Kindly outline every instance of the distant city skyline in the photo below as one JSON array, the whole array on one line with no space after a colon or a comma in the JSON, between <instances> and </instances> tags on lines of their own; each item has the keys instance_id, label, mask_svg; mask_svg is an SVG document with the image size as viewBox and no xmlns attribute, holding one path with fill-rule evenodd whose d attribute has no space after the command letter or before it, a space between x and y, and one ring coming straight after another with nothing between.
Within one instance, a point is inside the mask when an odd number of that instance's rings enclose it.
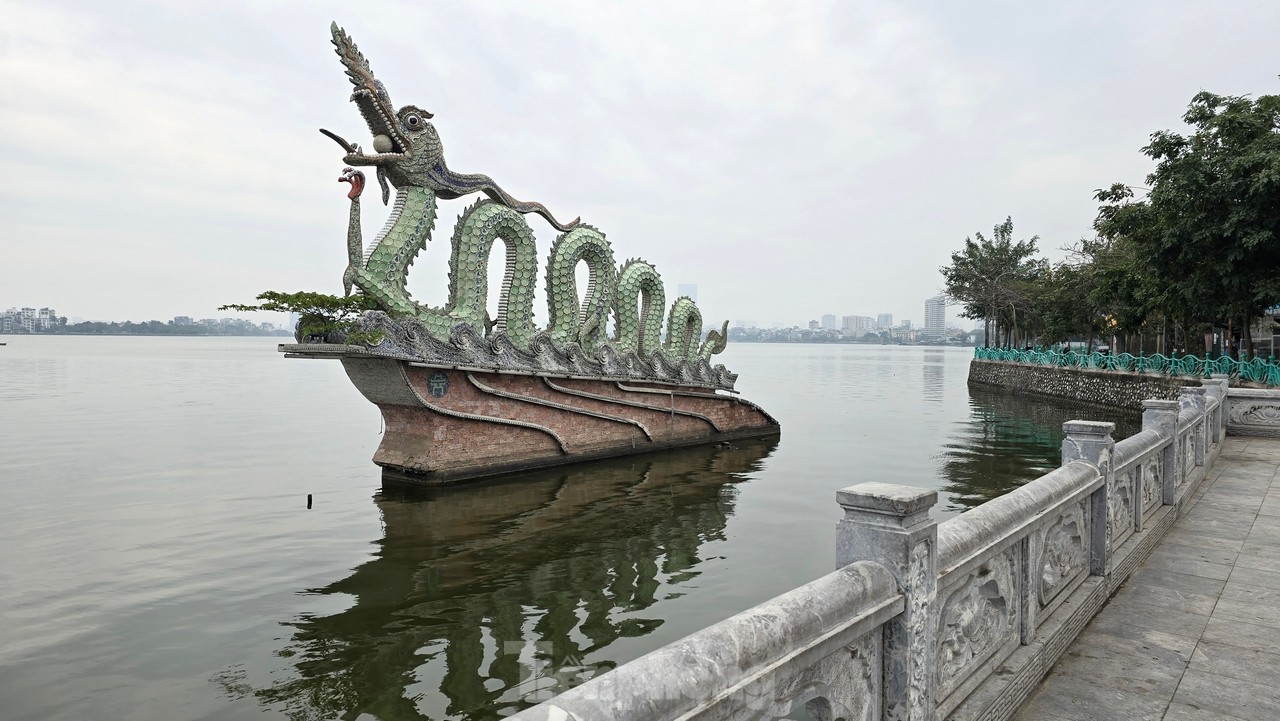
<instances>
[{"instance_id":1,"label":"distant city skyline","mask_svg":"<svg viewBox=\"0 0 1280 721\"><path fill-rule=\"evenodd\" d=\"M36 308L32 307L12 307L0 313L0 333L37 332L49 330L58 324L59 318L53 308L47 307Z\"/></svg>"},{"instance_id":2,"label":"distant city skyline","mask_svg":"<svg viewBox=\"0 0 1280 721\"><path fill-rule=\"evenodd\" d=\"M27 333L44 333L59 327L85 324L152 323L156 322L177 326L220 326L240 322L248 322L260 329L291 330L296 322L296 314L274 313L238 313L211 318L196 319L191 316L181 315L166 319L154 318L132 319L89 319L78 315L60 316L53 307L14 306L0 312L0 334ZM252 319L246 316L276 316L277 321Z\"/></svg>"},{"instance_id":3,"label":"distant city skyline","mask_svg":"<svg viewBox=\"0 0 1280 721\"><path fill-rule=\"evenodd\" d=\"M811 318L777 319L763 324L753 319L730 319L730 327L756 328L765 327L775 328L806 327L811 320L817 320L819 327L831 329L845 329L853 323L852 318L864 318L871 323L871 328L884 329L895 327L903 322L894 323L895 313L879 313L875 316L866 316L823 313ZM282 328L292 327L297 318L285 313L261 312L227 312L214 310L210 312L196 314L203 318L247 318L259 323L267 322ZM127 318L113 318L93 317L77 314L67 316L68 323L91 322L143 322L157 320L166 322L180 318L193 318L197 316L184 314L168 317L158 314L148 314ZM698 284L681 283L677 285L677 294L689 296L697 302ZM960 318L957 311L947 313L944 326L957 326L968 321ZM704 317L705 327L718 327L722 319ZM11 310L35 306L14 306ZM944 296L934 296L945 300Z\"/></svg>"}]
</instances>

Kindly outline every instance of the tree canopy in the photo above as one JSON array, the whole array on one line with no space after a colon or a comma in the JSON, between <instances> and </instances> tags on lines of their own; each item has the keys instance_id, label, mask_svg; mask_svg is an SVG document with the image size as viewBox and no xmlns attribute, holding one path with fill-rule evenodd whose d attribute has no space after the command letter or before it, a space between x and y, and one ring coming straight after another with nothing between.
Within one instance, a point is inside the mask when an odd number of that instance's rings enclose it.
<instances>
[{"instance_id":1,"label":"tree canopy","mask_svg":"<svg viewBox=\"0 0 1280 721\"><path fill-rule=\"evenodd\" d=\"M988 320L987 338L1003 332L1005 336L1018 335L1018 313L1022 312L1025 329L1028 313L1032 311L1035 282L1045 270L1044 262L1036 259L1038 236L1014 242L1012 218L1006 218L1004 223L994 226L990 240L980 232L975 233L976 240L966 237L963 249L951 255L951 265L940 268L944 278L944 291L950 299L963 305L962 317Z\"/></svg>"},{"instance_id":2,"label":"tree canopy","mask_svg":"<svg viewBox=\"0 0 1280 721\"><path fill-rule=\"evenodd\" d=\"M327 336L339 333L343 339L353 342L370 340L358 331L355 320L364 311L378 308L373 299L362 294L355 294L342 297L307 291L288 293L276 291L264 291L255 298L263 302L259 305L231 304L220 306L218 310L287 312L299 314L301 336Z\"/></svg>"},{"instance_id":3,"label":"tree canopy","mask_svg":"<svg viewBox=\"0 0 1280 721\"><path fill-rule=\"evenodd\" d=\"M951 265L942 268L947 295L964 306L963 315L988 321L988 337L1010 345L1026 342L1051 343L1071 337L1090 339L1115 335L1122 345L1126 337L1150 333L1164 341L1172 332L1175 344L1192 350L1212 327L1230 327L1252 351L1252 338L1247 329L1269 308L1280 303L1280 96L1223 96L1201 91L1194 97L1182 119L1190 129L1186 135L1168 130L1153 133L1142 152L1157 163L1142 189L1118 183L1094 193L1100 207L1094 222L1096 237L1075 244L1067 260L1054 264L1035 258L1037 237L1013 243L1011 219L996 227L992 241L979 234L951 256Z\"/></svg>"},{"instance_id":4,"label":"tree canopy","mask_svg":"<svg viewBox=\"0 0 1280 721\"><path fill-rule=\"evenodd\" d=\"M1266 95L1254 98L1200 92L1193 98L1183 119L1192 131L1188 136L1166 130L1154 133L1142 152L1158 163L1146 180L1151 190L1139 200L1132 189L1118 183L1096 194L1102 203L1095 226L1101 238L1133 244L1148 269L1162 284L1148 296L1153 309L1181 318L1185 323L1205 327L1214 325L1244 327L1280 299L1280 109L1280 96Z\"/></svg>"}]
</instances>

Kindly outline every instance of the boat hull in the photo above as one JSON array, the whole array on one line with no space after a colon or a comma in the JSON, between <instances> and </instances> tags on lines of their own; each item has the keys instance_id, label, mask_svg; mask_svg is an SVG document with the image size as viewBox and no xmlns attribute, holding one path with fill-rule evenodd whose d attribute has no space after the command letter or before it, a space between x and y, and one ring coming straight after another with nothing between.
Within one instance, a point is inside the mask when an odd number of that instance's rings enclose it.
<instances>
[{"instance_id":1,"label":"boat hull","mask_svg":"<svg viewBox=\"0 0 1280 721\"><path fill-rule=\"evenodd\" d=\"M695 386L610 379L505 372L437 366L396 359L346 355L341 360L350 379L363 395L380 408L385 424L383 439L373 458L388 479L430 485L441 485L590 460L742 438L780 434L779 424L758 406L737 396Z\"/></svg>"}]
</instances>

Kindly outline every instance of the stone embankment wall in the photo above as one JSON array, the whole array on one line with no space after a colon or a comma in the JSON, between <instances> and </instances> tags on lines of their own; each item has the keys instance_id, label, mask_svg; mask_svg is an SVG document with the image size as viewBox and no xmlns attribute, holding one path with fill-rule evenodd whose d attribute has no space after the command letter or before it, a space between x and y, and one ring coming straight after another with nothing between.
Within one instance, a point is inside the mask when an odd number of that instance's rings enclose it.
<instances>
[{"instance_id":1,"label":"stone embankment wall","mask_svg":"<svg viewBox=\"0 0 1280 721\"><path fill-rule=\"evenodd\" d=\"M1018 393L1027 393L1136 410L1141 410L1145 399L1177 400L1180 388L1200 385L1199 380L1156 375L1114 371L1029 365L1016 363L973 359L970 364L969 383L1006 389Z\"/></svg>"}]
</instances>

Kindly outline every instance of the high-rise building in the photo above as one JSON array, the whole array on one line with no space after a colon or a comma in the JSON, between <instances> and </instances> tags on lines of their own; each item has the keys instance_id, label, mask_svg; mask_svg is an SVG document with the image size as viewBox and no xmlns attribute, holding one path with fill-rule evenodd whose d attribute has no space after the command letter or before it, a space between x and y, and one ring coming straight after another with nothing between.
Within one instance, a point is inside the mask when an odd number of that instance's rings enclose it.
<instances>
[{"instance_id":1,"label":"high-rise building","mask_svg":"<svg viewBox=\"0 0 1280 721\"><path fill-rule=\"evenodd\" d=\"M810 320L808 323L808 330L817 330L821 327L819 321L815 320Z\"/></svg>"},{"instance_id":2,"label":"high-rise building","mask_svg":"<svg viewBox=\"0 0 1280 721\"><path fill-rule=\"evenodd\" d=\"M698 289L696 284L679 284L677 288L677 297L682 296L686 296L696 302L698 298Z\"/></svg>"},{"instance_id":3,"label":"high-rise building","mask_svg":"<svg viewBox=\"0 0 1280 721\"><path fill-rule=\"evenodd\" d=\"M893 313L882 313L877 316L876 323L877 328L884 329L893 327Z\"/></svg>"},{"instance_id":4,"label":"high-rise building","mask_svg":"<svg viewBox=\"0 0 1280 721\"><path fill-rule=\"evenodd\" d=\"M850 315L843 317L841 327L844 332L864 333L871 330L874 322L872 318L867 316Z\"/></svg>"},{"instance_id":5,"label":"high-rise building","mask_svg":"<svg viewBox=\"0 0 1280 721\"><path fill-rule=\"evenodd\" d=\"M925 313L924 328L921 334L923 338L930 340L940 340L945 336L946 326L945 320L946 316L946 296L939 295L925 300Z\"/></svg>"},{"instance_id":6,"label":"high-rise building","mask_svg":"<svg viewBox=\"0 0 1280 721\"><path fill-rule=\"evenodd\" d=\"M824 330L838 330L840 326L839 326L837 318L834 314L825 314L821 316L821 325Z\"/></svg>"}]
</instances>

